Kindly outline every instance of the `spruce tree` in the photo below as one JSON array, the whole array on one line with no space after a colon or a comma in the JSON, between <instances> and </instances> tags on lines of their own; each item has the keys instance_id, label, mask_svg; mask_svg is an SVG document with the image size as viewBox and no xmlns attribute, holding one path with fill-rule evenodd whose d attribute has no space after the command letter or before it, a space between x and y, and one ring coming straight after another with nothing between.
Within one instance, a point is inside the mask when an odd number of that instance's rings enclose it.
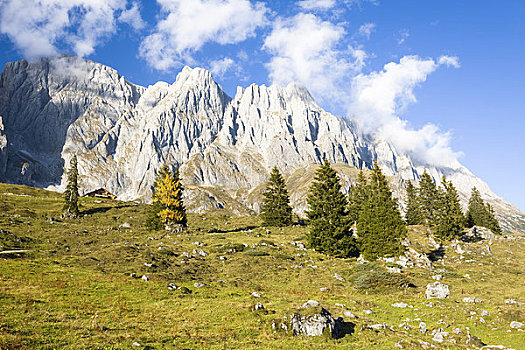
<instances>
[{"instance_id":1,"label":"spruce tree","mask_svg":"<svg viewBox=\"0 0 525 350\"><path fill-rule=\"evenodd\" d=\"M65 193L64 191L65 204L63 208L64 212L63 217L76 217L79 215L78 200L79 196L78 191L78 177L77 158L75 154L71 159L69 168L67 172L67 183Z\"/></svg>"},{"instance_id":2,"label":"spruce tree","mask_svg":"<svg viewBox=\"0 0 525 350\"><path fill-rule=\"evenodd\" d=\"M352 223L348 215L347 206L348 205L346 197L341 191L341 187L340 180L336 172L331 166L329 162L325 159L324 164L316 171L316 175L313 183L310 188L310 192L307 199L309 207L307 214L311 227L307 237L310 246L320 251L339 257L347 257L356 256L358 253L355 240L352 236Z\"/></svg>"},{"instance_id":3,"label":"spruce tree","mask_svg":"<svg viewBox=\"0 0 525 350\"><path fill-rule=\"evenodd\" d=\"M368 187L369 193L368 199L364 209L360 212L359 219L357 223L357 230L359 237L359 248L366 259L372 260L382 256L396 256L401 254L405 250L400 241L407 236L407 229L399 211L397 201L393 197L386 178L383 174L377 163L376 163L371 175L370 182Z\"/></svg>"},{"instance_id":4,"label":"spruce tree","mask_svg":"<svg viewBox=\"0 0 525 350\"><path fill-rule=\"evenodd\" d=\"M418 196L418 191L413 185L412 181L408 181L406 189L406 197L407 195L406 208L405 220L408 225L417 225L422 223L422 217L419 199Z\"/></svg>"},{"instance_id":5,"label":"spruce tree","mask_svg":"<svg viewBox=\"0 0 525 350\"><path fill-rule=\"evenodd\" d=\"M459 200L458 194L452 182L446 180L445 176L443 176L442 183L443 189L439 191L437 212L434 218L433 230L436 236L439 240L450 240L460 236L464 221L464 217Z\"/></svg>"},{"instance_id":6,"label":"spruce tree","mask_svg":"<svg viewBox=\"0 0 525 350\"><path fill-rule=\"evenodd\" d=\"M483 200L479 191L478 191L475 186L472 190L471 196L469 200L468 208L466 217L467 227L482 226L488 228L495 233L499 234L502 232L498 222L494 215L493 209L489 204L485 204Z\"/></svg>"},{"instance_id":7,"label":"spruce tree","mask_svg":"<svg viewBox=\"0 0 525 350\"><path fill-rule=\"evenodd\" d=\"M183 227L187 227L187 218L185 209L182 198L183 188L180 178L178 168L173 173L165 164L158 173L154 185L152 200L153 204L151 209L160 219L161 224L166 226L179 225ZM149 228L158 229L159 225L158 221L154 220L150 213L146 223Z\"/></svg>"},{"instance_id":8,"label":"spruce tree","mask_svg":"<svg viewBox=\"0 0 525 350\"><path fill-rule=\"evenodd\" d=\"M368 191L368 183L363 171L360 171L358 175L357 181L355 185L350 188L348 199L349 204L348 209L350 219L352 223L358 222L360 213L363 211L367 202L369 194Z\"/></svg>"},{"instance_id":9,"label":"spruce tree","mask_svg":"<svg viewBox=\"0 0 525 350\"><path fill-rule=\"evenodd\" d=\"M269 180L266 186L266 190L263 194L264 197L262 206L261 215L263 221L263 225L270 226L277 226L281 227L290 225L292 222L292 209L289 203L289 197L285 182L277 167L274 167L271 172Z\"/></svg>"},{"instance_id":10,"label":"spruce tree","mask_svg":"<svg viewBox=\"0 0 525 350\"><path fill-rule=\"evenodd\" d=\"M421 177L419 184L419 194L418 199L421 216L420 224L425 224L431 226L435 221L437 213L437 207L439 199L439 192L435 183L431 176L425 170Z\"/></svg>"}]
</instances>

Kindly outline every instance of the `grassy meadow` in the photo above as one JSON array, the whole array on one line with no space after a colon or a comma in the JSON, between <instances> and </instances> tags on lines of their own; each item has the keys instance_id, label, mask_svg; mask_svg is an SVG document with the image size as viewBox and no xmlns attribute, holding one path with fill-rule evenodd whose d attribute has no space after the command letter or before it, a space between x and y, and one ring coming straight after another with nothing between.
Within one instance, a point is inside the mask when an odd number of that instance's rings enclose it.
<instances>
[{"instance_id":1,"label":"grassy meadow","mask_svg":"<svg viewBox=\"0 0 525 350\"><path fill-rule=\"evenodd\" d=\"M61 194L23 186L0 184L0 349L256 349L393 349L397 346L406 349L472 349L481 344L465 344L471 334L486 344L502 345L515 349L525 349L525 331L509 328L512 321L525 322L525 305L504 303L509 298L525 303L525 240L523 236L502 237L491 242L461 243L464 253L460 256L455 247L445 246L445 257L434 262L432 269L407 268L400 274L384 274L368 288L362 279L356 278L359 264L356 259L335 259L301 247L308 227L300 225L282 228L262 227L257 216L233 216L224 211L189 215L189 230L177 233L167 231L149 232L144 227L147 205L94 198L81 198L82 217L75 220L60 220L63 203ZM318 301L336 318L340 316L354 324L353 333L340 338L293 336L281 329L280 323L299 306L311 299ZM450 297L442 300L424 298L426 287L437 273L443 276L442 282L450 286ZM431 250L425 228L410 227L410 239L416 249L426 252ZM432 329L441 328L450 334L442 344L433 340ZM472 296L482 299L481 303L465 303L461 299ZM424 334L419 331L419 322L425 322L428 332ZM398 302L408 303L412 307L400 308L391 305ZM391 264L376 262L381 272ZM384 329L372 329L368 325L387 324ZM261 302L265 309L254 311L254 304ZM170 282L185 288L168 290ZM345 311L353 313L357 318L344 317ZM410 285L394 283L399 280L410 281ZM199 249L206 252L208 256L199 256ZM341 275L343 282L333 275Z\"/></svg>"}]
</instances>

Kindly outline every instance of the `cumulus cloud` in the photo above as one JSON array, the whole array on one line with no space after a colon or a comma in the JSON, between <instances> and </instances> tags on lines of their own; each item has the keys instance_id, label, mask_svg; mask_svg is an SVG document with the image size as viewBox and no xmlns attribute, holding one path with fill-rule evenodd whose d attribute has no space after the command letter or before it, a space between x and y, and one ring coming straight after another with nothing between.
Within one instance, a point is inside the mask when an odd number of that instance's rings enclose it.
<instances>
[{"instance_id":1,"label":"cumulus cloud","mask_svg":"<svg viewBox=\"0 0 525 350\"><path fill-rule=\"evenodd\" d=\"M376 24L374 23L365 23L359 27L358 32L359 35L366 38L366 39L370 39L370 37L371 33L375 31Z\"/></svg>"},{"instance_id":2,"label":"cumulus cloud","mask_svg":"<svg viewBox=\"0 0 525 350\"><path fill-rule=\"evenodd\" d=\"M430 124L416 130L398 116L409 104L417 102L414 92L415 88L426 80L428 75L442 65L458 67L459 63L457 57L442 56L437 61L433 59L422 59L417 56L404 56L399 63L392 62L385 65L382 71L356 75L352 81L349 109L350 113L363 132L381 136L393 144L398 151L410 154L419 162L441 166L456 167L458 154L449 147L451 134L441 132L437 126Z\"/></svg>"},{"instance_id":3,"label":"cumulus cloud","mask_svg":"<svg viewBox=\"0 0 525 350\"><path fill-rule=\"evenodd\" d=\"M223 78L227 72L233 70L236 74L239 70L233 59L227 57L219 60L214 60L210 62L209 67L210 65L210 71L216 76Z\"/></svg>"},{"instance_id":4,"label":"cumulus cloud","mask_svg":"<svg viewBox=\"0 0 525 350\"><path fill-rule=\"evenodd\" d=\"M269 71L269 78L273 84L284 86L291 82L299 82L306 86L317 99L329 103L333 103L342 97L338 92L347 82L351 76L361 69L367 54L362 50L351 47L339 48L339 45L345 34L344 28L322 19L312 14L301 13L291 18L277 20L273 25L271 33L265 39L263 48L273 55L266 67Z\"/></svg>"},{"instance_id":5,"label":"cumulus cloud","mask_svg":"<svg viewBox=\"0 0 525 350\"><path fill-rule=\"evenodd\" d=\"M334 0L302 0L297 2L297 5L304 10L327 10L332 8L336 6L336 1Z\"/></svg>"},{"instance_id":6,"label":"cumulus cloud","mask_svg":"<svg viewBox=\"0 0 525 350\"><path fill-rule=\"evenodd\" d=\"M140 55L145 58L149 65L160 70L167 70L185 63L192 63L192 53L198 50L205 44L211 42L217 43L222 45L239 43L250 37L255 36L255 32L258 27L265 25L267 9L264 4L258 2L253 4L248 0L157 0L166 16L157 23L155 32L145 38L141 44Z\"/></svg>"},{"instance_id":7,"label":"cumulus cloud","mask_svg":"<svg viewBox=\"0 0 525 350\"><path fill-rule=\"evenodd\" d=\"M144 28L146 24L141 17L139 4L135 2L132 4L131 8L127 9L122 12L118 18L120 22L126 23L136 30L140 30Z\"/></svg>"},{"instance_id":8,"label":"cumulus cloud","mask_svg":"<svg viewBox=\"0 0 525 350\"><path fill-rule=\"evenodd\" d=\"M54 55L58 52L57 46L60 42L71 46L73 50L77 55L82 57L93 53L95 48L102 40L116 31L116 23L115 16L117 12L125 9L127 0L48 0L44 1L34 0L5 0L0 3L0 32L5 33L21 52L28 58L42 56Z\"/></svg>"}]
</instances>

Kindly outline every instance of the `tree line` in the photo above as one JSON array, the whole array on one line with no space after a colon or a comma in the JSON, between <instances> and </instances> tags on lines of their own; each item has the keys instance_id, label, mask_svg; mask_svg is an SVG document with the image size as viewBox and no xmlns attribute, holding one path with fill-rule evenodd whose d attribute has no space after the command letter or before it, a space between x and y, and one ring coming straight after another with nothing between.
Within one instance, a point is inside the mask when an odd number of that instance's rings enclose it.
<instances>
[{"instance_id":1,"label":"tree line","mask_svg":"<svg viewBox=\"0 0 525 350\"><path fill-rule=\"evenodd\" d=\"M452 182L443 177L439 187L425 170L420 179L418 188L409 180L406 189L406 207L404 219L401 213L398 202L389 187L387 179L376 162L368 177L360 170L355 185L350 188L348 195L343 194L340 178L327 159L317 170L307 198L308 208L306 213L311 228L306 237L310 246L319 251L338 257L352 257L361 254L367 259L372 260L384 256L398 256L405 250L401 242L407 236L407 225L425 225L431 228L436 238L442 241L460 238L464 227L483 226L500 235L501 229L490 204L484 202L478 190L474 186L469 200L467 213L463 213L458 194ZM149 208L146 220L146 227L151 230L176 227L183 228L187 227L187 218L182 196L184 190L178 168L173 171L165 164L157 173L152 189L152 203ZM263 195L261 215L264 226L287 226L293 223L292 209L286 183L278 168L273 167ZM64 216L75 217L79 215L78 202L78 180L77 159L74 155L67 173L67 183L65 197Z\"/></svg>"}]
</instances>

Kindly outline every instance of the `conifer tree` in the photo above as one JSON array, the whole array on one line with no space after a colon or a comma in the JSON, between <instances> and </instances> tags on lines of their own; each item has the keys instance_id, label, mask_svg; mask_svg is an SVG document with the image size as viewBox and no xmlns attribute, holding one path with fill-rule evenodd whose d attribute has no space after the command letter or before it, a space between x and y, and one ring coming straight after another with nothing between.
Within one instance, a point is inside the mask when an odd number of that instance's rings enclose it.
<instances>
[{"instance_id":1,"label":"conifer tree","mask_svg":"<svg viewBox=\"0 0 525 350\"><path fill-rule=\"evenodd\" d=\"M406 189L407 200L406 205L406 211L405 218L407 225L417 225L422 223L422 217L420 205L418 195L418 191L413 185L412 181L408 181Z\"/></svg>"},{"instance_id":2,"label":"conifer tree","mask_svg":"<svg viewBox=\"0 0 525 350\"><path fill-rule=\"evenodd\" d=\"M396 256L402 253L404 248L401 244L401 240L406 237L407 229L399 211L397 201L393 197L386 178L383 174L377 163L376 163L370 179L368 199L364 209L361 211L357 225L357 229L359 237L359 248L366 259L372 260L382 256Z\"/></svg>"},{"instance_id":3,"label":"conifer tree","mask_svg":"<svg viewBox=\"0 0 525 350\"><path fill-rule=\"evenodd\" d=\"M434 217L434 224L433 226L436 237L441 240L450 240L460 236L464 221L464 217L459 200L458 194L452 183L443 176L442 183L443 189L439 191L438 207L436 215Z\"/></svg>"},{"instance_id":4,"label":"conifer tree","mask_svg":"<svg viewBox=\"0 0 525 350\"><path fill-rule=\"evenodd\" d=\"M471 196L469 200L468 208L466 218L467 216L467 227L482 226L488 228L495 233L501 234L501 228L497 220L494 215L493 209L489 204L485 204L483 200L479 191L475 186L472 190Z\"/></svg>"},{"instance_id":5,"label":"conifer tree","mask_svg":"<svg viewBox=\"0 0 525 350\"><path fill-rule=\"evenodd\" d=\"M352 223L348 215L347 208L348 203L346 197L341 191L341 187L340 180L336 172L331 166L329 162L325 159L324 164L316 171L316 175L308 196L309 209L307 215L310 222L311 228L307 236L308 241L311 246L317 250L339 257L345 257L356 256L358 253L355 240L352 236L353 233L351 229Z\"/></svg>"},{"instance_id":6,"label":"conifer tree","mask_svg":"<svg viewBox=\"0 0 525 350\"><path fill-rule=\"evenodd\" d=\"M352 223L358 222L360 213L363 211L368 199L369 194L368 191L368 183L363 171L360 171L358 175L357 182L355 185L350 188L348 199L349 204L348 209L350 219Z\"/></svg>"},{"instance_id":7,"label":"conifer tree","mask_svg":"<svg viewBox=\"0 0 525 350\"><path fill-rule=\"evenodd\" d=\"M266 190L263 194L264 197L262 206L261 215L264 225L269 226L289 226L292 222L292 209L289 203L289 197L285 182L277 167L274 167L271 172L269 180L266 186Z\"/></svg>"},{"instance_id":8,"label":"conifer tree","mask_svg":"<svg viewBox=\"0 0 525 350\"><path fill-rule=\"evenodd\" d=\"M437 207L439 199L439 193L436 185L434 181L430 175L425 170L421 177L419 184L419 194L418 199L421 216L421 219L419 223L424 224L431 226L435 221L435 217L437 214Z\"/></svg>"},{"instance_id":9,"label":"conifer tree","mask_svg":"<svg viewBox=\"0 0 525 350\"><path fill-rule=\"evenodd\" d=\"M170 171L168 165L163 165L157 172L152 188L152 202L148 209L146 220L146 227L150 230L159 230L164 228L164 224L161 218L158 214L164 209L160 201L155 199L157 196L157 190L160 186L161 182Z\"/></svg>"},{"instance_id":10,"label":"conifer tree","mask_svg":"<svg viewBox=\"0 0 525 350\"><path fill-rule=\"evenodd\" d=\"M78 189L78 177L77 158L75 154L71 159L69 168L67 172L67 183L65 193L64 191L65 204L63 208L64 212L63 216L68 217L76 217L79 215L78 202L78 196L79 198Z\"/></svg>"},{"instance_id":11,"label":"conifer tree","mask_svg":"<svg viewBox=\"0 0 525 350\"><path fill-rule=\"evenodd\" d=\"M160 222L165 226L179 225L183 227L187 227L187 220L186 213L182 198L183 187L180 178L178 168L173 173L165 164L159 172L154 183L154 187L152 199L153 205L151 209L152 212L156 211L156 215L160 218ZM147 220L147 225L151 228L158 228L158 221L152 220L151 215Z\"/></svg>"}]
</instances>

